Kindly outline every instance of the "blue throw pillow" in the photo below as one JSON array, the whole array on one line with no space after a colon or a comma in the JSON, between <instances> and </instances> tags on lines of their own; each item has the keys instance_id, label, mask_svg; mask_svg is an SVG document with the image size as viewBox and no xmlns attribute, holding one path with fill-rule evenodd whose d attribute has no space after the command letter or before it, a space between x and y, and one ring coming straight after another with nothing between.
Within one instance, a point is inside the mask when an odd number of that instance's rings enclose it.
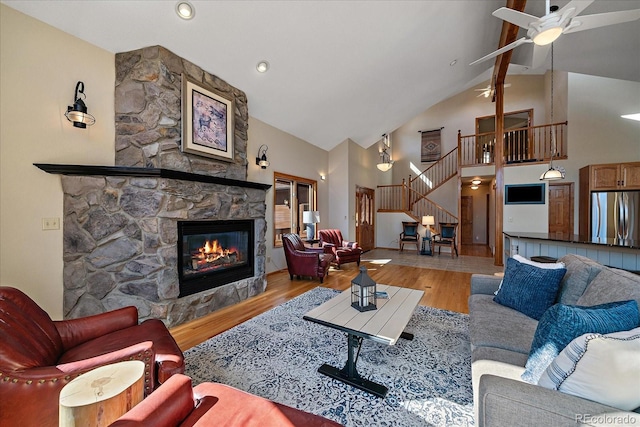
<instances>
[{"instance_id":1,"label":"blue throw pillow","mask_svg":"<svg viewBox=\"0 0 640 427\"><path fill-rule=\"evenodd\" d=\"M606 334L634 329L640 325L640 314L637 303L634 299L588 307L557 304L548 309L539 321L534 337L528 359L525 366L526 370L521 376L522 380L536 385L542 374L560 352L574 339L584 334L591 333Z\"/></svg>"},{"instance_id":2,"label":"blue throw pillow","mask_svg":"<svg viewBox=\"0 0 640 427\"><path fill-rule=\"evenodd\" d=\"M514 309L532 318L539 320L545 311L554 304L562 278L566 272L566 268L545 269L519 262L512 258L508 257L504 276L501 286L493 300L498 303Z\"/></svg>"}]
</instances>

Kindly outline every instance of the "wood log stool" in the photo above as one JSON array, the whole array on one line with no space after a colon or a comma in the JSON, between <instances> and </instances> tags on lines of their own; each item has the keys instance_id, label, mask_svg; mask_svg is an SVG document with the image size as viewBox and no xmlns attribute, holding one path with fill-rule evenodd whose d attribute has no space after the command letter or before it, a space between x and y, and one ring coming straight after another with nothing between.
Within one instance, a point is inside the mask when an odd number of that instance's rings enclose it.
<instances>
[{"instance_id":1,"label":"wood log stool","mask_svg":"<svg viewBox=\"0 0 640 427\"><path fill-rule=\"evenodd\" d=\"M144 363L138 360L121 362L103 366L81 375L64 386L60 393L59 404L59 427L97 426L96 427L108 426L142 400L144 396Z\"/></svg>"}]
</instances>

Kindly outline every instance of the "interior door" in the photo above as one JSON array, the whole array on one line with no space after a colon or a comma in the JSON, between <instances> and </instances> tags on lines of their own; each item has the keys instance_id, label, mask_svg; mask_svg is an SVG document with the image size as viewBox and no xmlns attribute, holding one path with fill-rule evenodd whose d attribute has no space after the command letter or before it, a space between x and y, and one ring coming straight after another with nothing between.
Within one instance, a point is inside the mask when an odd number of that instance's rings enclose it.
<instances>
[{"instance_id":1,"label":"interior door","mask_svg":"<svg viewBox=\"0 0 640 427\"><path fill-rule=\"evenodd\" d=\"M461 219L460 240L461 244L466 244L468 245L473 244L473 196L461 196Z\"/></svg>"},{"instance_id":2,"label":"interior door","mask_svg":"<svg viewBox=\"0 0 640 427\"><path fill-rule=\"evenodd\" d=\"M356 189L356 240L363 250L364 251L372 250L375 246L374 237L374 218L375 196L375 190L368 188L358 186Z\"/></svg>"},{"instance_id":3,"label":"interior door","mask_svg":"<svg viewBox=\"0 0 640 427\"><path fill-rule=\"evenodd\" d=\"M561 239L565 239L572 235L574 230L573 220L574 216L574 182L563 182L553 183L549 182L549 222L548 231L550 235Z\"/></svg>"}]
</instances>

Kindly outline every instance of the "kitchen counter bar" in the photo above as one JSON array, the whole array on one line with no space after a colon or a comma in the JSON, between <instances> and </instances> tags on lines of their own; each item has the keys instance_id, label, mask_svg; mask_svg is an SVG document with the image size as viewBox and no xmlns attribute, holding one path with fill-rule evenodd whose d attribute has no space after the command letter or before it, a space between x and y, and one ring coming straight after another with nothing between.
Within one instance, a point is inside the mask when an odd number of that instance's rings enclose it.
<instances>
[{"instance_id":1,"label":"kitchen counter bar","mask_svg":"<svg viewBox=\"0 0 640 427\"><path fill-rule=\"evenodd\" d=\"M516 232L504 232L505 240L504 244L505 258L518 254L528 258L535 256L546 256L556 258L560 258L566 254L571 253L581 255L597 261L604 265L636 272L640 270L640 242L636 241L608 239L604 241L595 241L575 235L560 237L546 233Z\"/></svg>"},{"instance_id":2,"label":"kitchen counter bar","mask_svg":"<svg viewBox=\"0 0 640 427\"><path fill-rule=\"evenodd\" d=\"M635 249L640 249L640 241L628 239L616 239L612 238L604 239L592 239L588 236L571 235L565 236L559 236L548 233L507 232L502 233L507 237L518 238L522 238L557 242L574 243L597 245Z\"/></svg>"}]
</instances>

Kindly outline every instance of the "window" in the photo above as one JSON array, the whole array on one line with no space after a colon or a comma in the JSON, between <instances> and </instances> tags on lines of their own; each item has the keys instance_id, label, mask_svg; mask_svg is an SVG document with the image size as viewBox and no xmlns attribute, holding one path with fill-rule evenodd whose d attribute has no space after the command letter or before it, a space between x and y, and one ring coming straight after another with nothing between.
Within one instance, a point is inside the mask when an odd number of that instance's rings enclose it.
<instances>
[{"instance_id":1,"label":"window","mask_svg":"<svg viewBox=\"0 0 640 427\"><path fill-rule=\"evenodd\" d=\"M282 246L282 235L286 233L294 233L299 235L303 239L312 239L316 236L307 236L307 231L303 223L302 219L304 211L317 210L316 197L317 181L274 172L274 211L273 215L274 227L274 247Z\"/></svg>"}]
</instances>

